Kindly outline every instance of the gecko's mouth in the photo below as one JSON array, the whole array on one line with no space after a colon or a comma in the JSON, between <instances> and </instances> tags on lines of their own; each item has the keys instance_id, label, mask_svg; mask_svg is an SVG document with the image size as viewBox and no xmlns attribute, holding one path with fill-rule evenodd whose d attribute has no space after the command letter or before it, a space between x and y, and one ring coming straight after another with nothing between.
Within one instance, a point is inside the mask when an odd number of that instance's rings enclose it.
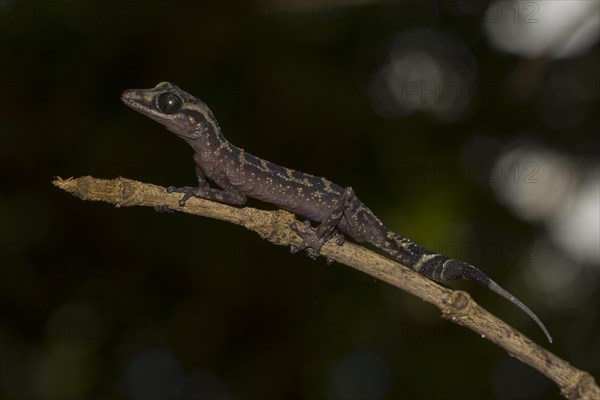
<instances>
[{"instance_id":1,"label":"gecko's mouth","mask_svg":"<svg viewBox=\"0 0 600 400\"><path fill-rule=\"evenodd\" d=\"M131 89L124 91L121 96L121 101L132 108L136 109L136 110L141 108L139 103L140 97L137 93L135 89Z\"/></svg>"}]
</instances>

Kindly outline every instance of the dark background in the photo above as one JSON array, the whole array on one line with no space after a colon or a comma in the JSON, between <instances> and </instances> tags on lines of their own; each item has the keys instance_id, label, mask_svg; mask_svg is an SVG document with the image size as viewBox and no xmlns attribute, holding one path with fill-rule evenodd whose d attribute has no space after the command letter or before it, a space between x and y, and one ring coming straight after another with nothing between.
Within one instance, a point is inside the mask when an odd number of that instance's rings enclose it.
<instances>
[{"instance_id":1,"label":"dark background","mask_svg":"<svg viewBox=\"0 0 600 400\"><path fill-rule=\"evenodd\" d=\"M597 169L598 95L598 45L571 57L555 60L547 53L532 60L498 51L483 34L483 5L466 12L457 12L459 2L258 2L172 2L0 1L0 398L5 399L385 399L558 399L558 391L552 382L473 333L440 318L437 308L340 264L327 265L260 240L256 235L227 223L181 214L159 214L148 208L116 208L108 204L84 202L51 186L51 178L87 175L104 178L121 176L162 185L191 185L195 179L191 149L159 125L125 107L118 98L124 89L150 87L169 80L208 103L231 142L258 156L286 166L328 178L355 191L390 228L422 244L474 263L531 307L547 325L556 342L549 346L535 324L511 304L475 284L458 282L448 286L468 290L478 302L561 357L598 377L600 365L598 262L573 258L552 244L543 221L521 218L501 201L486 175L505 150L523 142ZM461 72L473 89L466 106L448 117L424 110L401 111L373 76L384 67L397 37ZM568 102L549 84L569 72L592 95ZM545 183L552 186L559 176L548 174ZM411 67L410 56L397 68ZM549 270L546 262L564 260Z\"/></svg>"}]
</instances>

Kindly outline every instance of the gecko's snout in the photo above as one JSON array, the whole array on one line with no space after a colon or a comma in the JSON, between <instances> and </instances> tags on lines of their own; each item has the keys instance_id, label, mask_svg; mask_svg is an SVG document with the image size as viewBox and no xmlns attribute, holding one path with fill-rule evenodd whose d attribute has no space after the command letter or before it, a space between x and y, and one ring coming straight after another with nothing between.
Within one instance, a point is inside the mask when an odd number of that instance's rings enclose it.
<instances>
[{"instance_id":1,"label":"gecko's snout","mask_svg":"<svg viewBox=\"0 0 600 400\"><path fill-rule=\"evenodd\" d=\"M134 95L135 91L132 89L127 89L129 90L125 90L121 95L121 99L124 103L129 104L132 102Z\"/></svg>"},{"instance_id":2,"label":"gecko's snout","mask_svg":"<svg viewBox=\"0 0 600 400\"><path fill-rule=\"evenodd\" d=\"M144 109L147 103L151 102L150 97L145 95L142 91L134 89L128 89L123 92L121 96L122 102L128 106L138 111Z\"/></svg>"}]
</instances>

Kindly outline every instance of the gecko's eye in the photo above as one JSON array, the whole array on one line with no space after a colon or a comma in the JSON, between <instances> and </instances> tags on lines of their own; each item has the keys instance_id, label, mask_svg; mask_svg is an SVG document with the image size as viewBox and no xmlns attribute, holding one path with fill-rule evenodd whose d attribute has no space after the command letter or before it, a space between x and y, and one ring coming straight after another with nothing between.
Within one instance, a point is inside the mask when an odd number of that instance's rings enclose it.
<instances>
[{"instance_id":1,"label":"gecko's eye","mask_svg":"<svg viewBox=\"0 0 600 400\"><path fill-rule=\"evenodd\" d=\"M157 108L162 112L166 114L174 114L178 112L181 108L183 103L182 99L177 95L171 92L165 92L158 95L156 101Z\"/></svg>"}]
</instances>

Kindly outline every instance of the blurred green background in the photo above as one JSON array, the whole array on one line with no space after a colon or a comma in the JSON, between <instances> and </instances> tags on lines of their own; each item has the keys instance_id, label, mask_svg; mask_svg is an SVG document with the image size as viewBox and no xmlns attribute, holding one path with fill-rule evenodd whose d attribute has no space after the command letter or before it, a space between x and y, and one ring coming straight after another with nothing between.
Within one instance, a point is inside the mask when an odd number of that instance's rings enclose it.
<instances>
[{"instance_id":1,"label":"blurred green background","mask_svg":"<svg viewBox=\"0 0 600 400\"><path fill-rule=\"evenodd\" d=\"M160 215L149 208L121 208L79 200L51 186L52 176L126 177L161 185L192 185L195 179L191 148L157 124L125 107L118 98L123 90L171 82L208 103L231 142L260 157L349 186L393 230L431 248L473 263L531 307L547 325L556 342L549 346L538 327L513 305L475 284L456 282L448 286L468 290L479 303L566 360L598 377L600 369L599 285L597 247L598 113L598 46L596 38L569 55L559 53L568 32L560 31L560 40L531 50L510 51L500 26L532 17L530 7L492 8L491 4L467 2L289 1L132 2L0 0L0 399L555 399L559 392L552 382L471 332L441 319L437 308L340 264L329 265L269 244L235 225L177 213ZM542 9L534 27L545 26Z\"/></svg>"}]
</instances>

